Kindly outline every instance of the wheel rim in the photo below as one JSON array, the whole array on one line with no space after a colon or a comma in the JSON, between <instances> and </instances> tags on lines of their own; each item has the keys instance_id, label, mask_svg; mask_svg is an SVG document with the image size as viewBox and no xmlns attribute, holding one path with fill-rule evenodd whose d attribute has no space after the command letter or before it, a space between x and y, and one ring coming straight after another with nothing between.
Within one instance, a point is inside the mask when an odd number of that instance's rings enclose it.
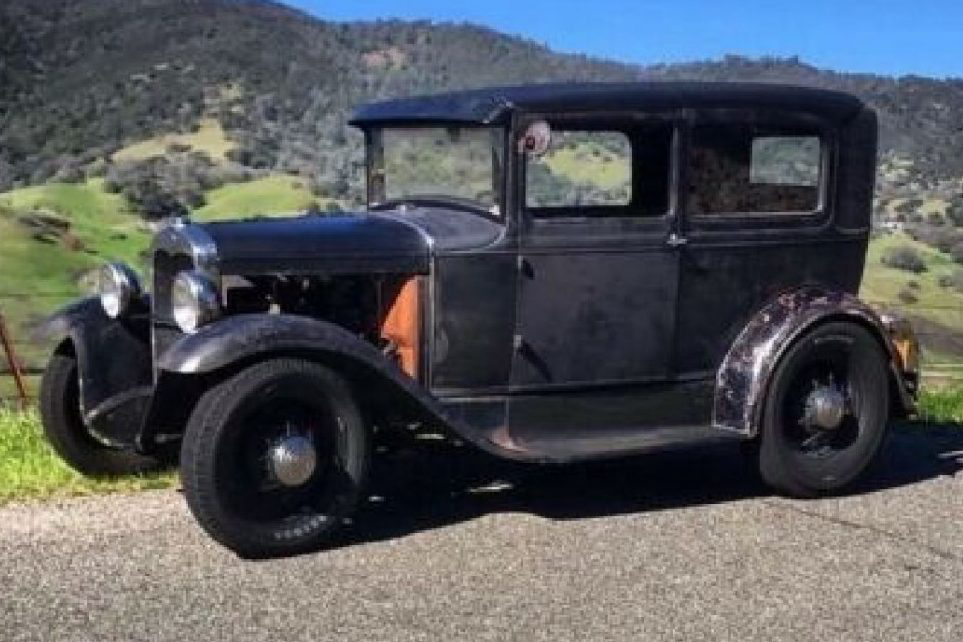
<instances>
[{"instance_id":1,"label":"wheel rim","mask_svg":"<svg viewBox=\"0 0 963 642\"><path fill-rule=\"evenodd\" d=\"M806 359L799 364L784 395L780 408L779 424L784 438L795 454L807 459L818 460L834 457L852 448L859 440L863 432L862 410L863 384L860 374L860 365L854 358L851 340L847 337L834 338L830 337L815 346Z\"/></svg>"},{"instance_id":2,"label":"wheel rim","mask_svg":"<svg viewBox=\"0 0 963 642\"><path fill-rule=\"evenodd\" d=\"M221 451L219 476L223 481L222 487L233 512L240 518L254 522L267 523L294 522L327 513L333 499L332 482L337 466L334 438L337 419L323 404L290 397L273 396L235 417L231 436Z\"/></svg>"}]
</instances>

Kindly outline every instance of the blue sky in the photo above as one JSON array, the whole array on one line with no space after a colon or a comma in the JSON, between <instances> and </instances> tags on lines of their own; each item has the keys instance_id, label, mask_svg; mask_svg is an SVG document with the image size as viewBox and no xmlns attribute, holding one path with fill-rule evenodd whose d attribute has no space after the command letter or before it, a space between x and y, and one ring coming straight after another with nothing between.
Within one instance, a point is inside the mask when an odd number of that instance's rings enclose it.
<instances>
[{"instance_id":1,"label":"blue sky","mask_svg":"<svg viewBox=\"0 0 963 642\"><path fill-rule=\"evenodd\" d=\"M797 0L792 2L755 0L741 2L681 0L658 2L646 0L473 0L458 2L451 0L287 0L290 4L327 20L364 20L389 17L477 23L542 42L559 51L585 53L629 62L648 63L700 60L732 53L755 57L764 55L795 56L818 66L845 71L963 77L963 0Z\"/></svg>"}]
</instances>

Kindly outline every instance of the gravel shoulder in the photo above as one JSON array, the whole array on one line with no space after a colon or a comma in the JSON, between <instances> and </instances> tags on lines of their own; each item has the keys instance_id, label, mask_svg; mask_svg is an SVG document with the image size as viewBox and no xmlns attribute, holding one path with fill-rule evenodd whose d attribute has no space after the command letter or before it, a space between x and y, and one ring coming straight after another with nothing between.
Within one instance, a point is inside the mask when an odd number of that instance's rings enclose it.
<instances>
[{"instance_id":1,"label":"gravel shoulder","mask_svg":"<svg viewBox=\"0 0 963 642\"><path fill-rule=\"evenodd\" d=\"M621 462L562 468L523 467L440 448L417 454L401 452L381 459L370 502L345 540L330 551L285 560L245 563L212 543L196 528L176 490L0 507L0 639L5 640L430 640L721 639L744 640L959 640L963 614L963 430L956 429L896 429L874 474L852 496L814 501L795 501L769 496L745 470L735 450L720 448L654 455Z\"/></svg>"}]
</instances>

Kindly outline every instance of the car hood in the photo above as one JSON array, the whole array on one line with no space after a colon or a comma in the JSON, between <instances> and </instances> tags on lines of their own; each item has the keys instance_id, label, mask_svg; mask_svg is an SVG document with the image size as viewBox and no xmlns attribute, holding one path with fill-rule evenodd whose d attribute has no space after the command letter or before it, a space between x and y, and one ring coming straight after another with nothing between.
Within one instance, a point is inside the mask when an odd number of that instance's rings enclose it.
<instances>
[{"instance_id":1,"label":"car hood","mask_svg":"<svg viewBox=\"0 0 963 642\"><path fill-rule=\"evenodd\" d=\"M501 227L474 213L433 209L376 212L330 216L306 216L294 218L220 222L198 225L212 240L219 269L222 274L322 272L331 273L428 273L432 252L465 250L490 244L498 237Z\"/></svg>"},{"instance_id":2,"label":"car hood","mask_svg":"<svg viewBox=\"0 0 963 642\"><path fill-rule=\"evenodd\" d=\"M430 246L427 238L416 227L387 218L367 215L329 217L305 216L296 218L252 220L211 223L201 226L214 243L219 271L224 274L322 272L339 273L389 272L420 273L428 271Z\"/></svg>"}]
</instances>

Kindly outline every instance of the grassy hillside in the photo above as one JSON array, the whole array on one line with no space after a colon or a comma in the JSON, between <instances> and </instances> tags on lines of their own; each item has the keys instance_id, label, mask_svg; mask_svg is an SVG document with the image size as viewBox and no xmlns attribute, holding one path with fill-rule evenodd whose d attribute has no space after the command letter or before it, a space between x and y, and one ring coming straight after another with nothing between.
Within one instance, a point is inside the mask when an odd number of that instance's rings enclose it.
<instances>
[{"instance_id":1,"label":"grassy hillside","mask_svg":"<svg viewBox=\"0 0 963 642\"><path fill-rule=\"evenodd\" d=\"M105 193L101 181L96 180L76 185L55 184L18 189L0 195L0 308L19 341L25 342L18 346L22 358L33 365L41 358L42 350L27 342L30 330L38 320L64 302L85 292L84 275L106 260L123 260L135 265L140 262L140 254L149 244L149 232L145 224L127 212L127 206L122 197Z\"/></svg>"},{"instance_id":2,"label":"grassy hillside","mask_svg":"<svg viewBox=\"0 0 963 642\"><path fill-rule=\"evenodd\" d=\"M191 151L202 152L211 158L217 160L226 160L227 153L234 148L234 144L229 140L220 122L213 118L205 118L199 121L196 131L185 133L166 133L133 143L122 148L112 154L111 158L113 162L136 161L166 155L169 149L180 147Z\"/></svg>"},{"instance_id":3,"label":"grassy hillside","mask_svg":"<svg viewBox=\"0 0 963 642\"><path fill-rule=\"evenodd\" d=\"M199 220L219 220L231 218L241 218L262 215L290 214L304 211L310 205L318 200L307 188L303 180L288 176L268 176L245 183L225 185L210 191L206 194L206 204L194 211L193 216Z\"/></svg>"},{"instance_id":4,"label":"grassy hillside","mask_svg":"<svg viewBox=\"0 0 963 642\"><path fill-rule=\"evenodd\" d=\"M897 310L912 320L923 344L925 361L938 364L963 363L963 291L940 283L963 269L962 265L955 262L946 254L900 233L881 235L871 243L867 258L866 268L860 294L867 301ZM911 248L924 260L926 271L916 274L884 265L881 259L888 250L895 247Z\"/></svg>"}]
</instances>

